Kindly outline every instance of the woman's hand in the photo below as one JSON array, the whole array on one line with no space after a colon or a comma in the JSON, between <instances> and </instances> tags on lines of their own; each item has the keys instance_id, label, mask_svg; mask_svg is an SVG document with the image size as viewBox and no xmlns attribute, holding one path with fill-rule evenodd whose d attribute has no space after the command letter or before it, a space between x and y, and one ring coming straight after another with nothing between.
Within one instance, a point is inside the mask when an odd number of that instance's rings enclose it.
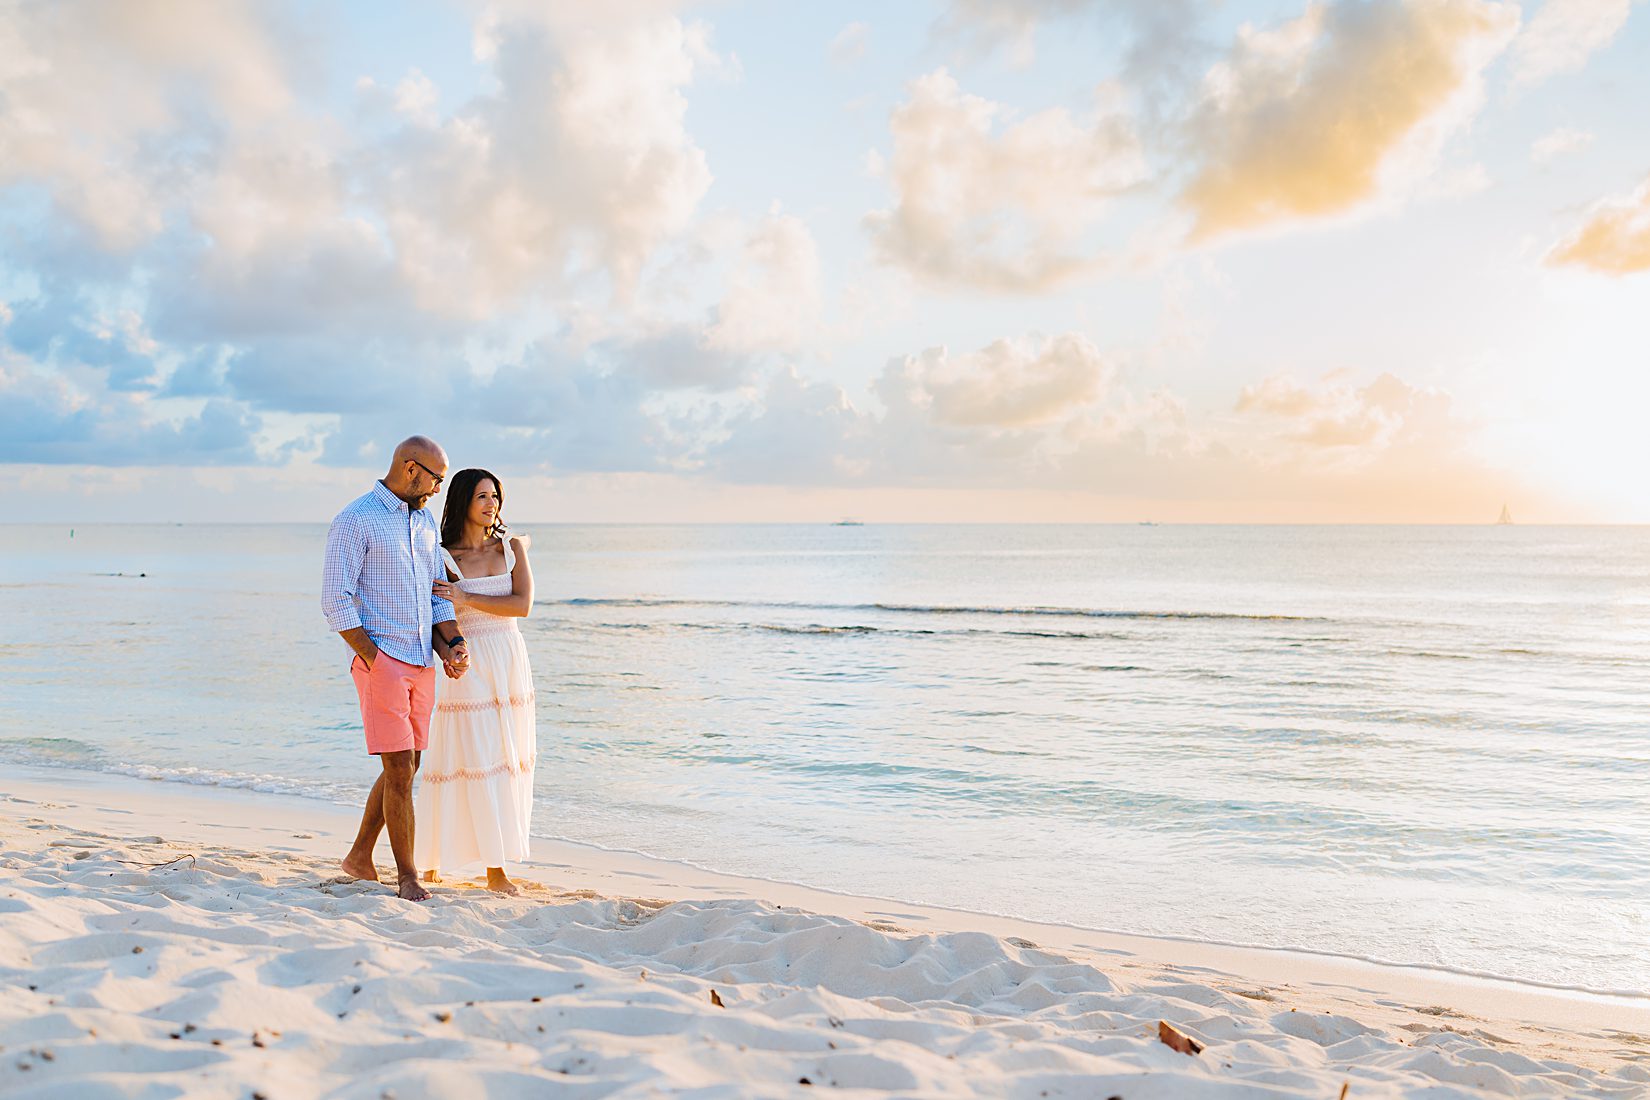
<instances>
[{"instance_id":1,"label":"woman's hand","mask_svg":"<svg viewBox=\"0 0 1650 1100\"><path fill-rule=\"evenodd\" d=\"M456 607L467 606L467 594L455 584L451 583L444 579L436 579L432 587L434 595L451 603Z\"/></svg>"}]
</instances>

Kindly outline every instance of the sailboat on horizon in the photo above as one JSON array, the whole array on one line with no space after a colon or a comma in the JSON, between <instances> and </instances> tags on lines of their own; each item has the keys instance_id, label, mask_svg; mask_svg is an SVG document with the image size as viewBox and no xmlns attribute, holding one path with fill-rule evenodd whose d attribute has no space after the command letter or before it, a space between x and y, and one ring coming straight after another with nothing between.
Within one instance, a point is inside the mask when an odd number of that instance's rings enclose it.
<instances>
[{"instance_id":1,"label":"sailboat on horizon","mask_svg":"<svg viewBox=\"0 0 1650 1100\"><path fill-rule=\"evenodd\" d=\"M1511 515L1509 507L1504 503L1499 516L1496 522L1497 526L1513 525L1514 522Z\"/></svg>"}]
</instances>

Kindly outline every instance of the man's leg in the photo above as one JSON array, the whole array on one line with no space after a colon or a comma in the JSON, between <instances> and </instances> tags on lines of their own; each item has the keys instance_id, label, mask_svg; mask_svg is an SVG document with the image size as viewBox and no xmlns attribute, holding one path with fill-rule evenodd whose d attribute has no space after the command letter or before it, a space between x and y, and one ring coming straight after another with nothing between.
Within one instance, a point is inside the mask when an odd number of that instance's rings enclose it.
<instances>
[{"instance_id":1,"label":"man's leg","mask_svg":"<svg viewBox=\"0 0 1650 1100\"><path fill-rule=\"evenodd\" d=\"M383 819L387 829L397 868L398 895L405 900L421 901L431 896L419 883L413 858L414 822L413 781L418 767L420 754L413 750L381 754L383 773L380 779L382 786Z\"/></svg>"},{"instance_id":2,"label":"man's leg","mask_svg":"<svg viewBox=\"0 0 1650 1100\"><path fill-rule=\"evenodd\" d=\"M341 863L342 869L356 879L376 882L380 881L373 859L373 853L385 822L383 802L384 778L382 770L367 798L360 827L353 847Z\"/></svg>"},{"instance_id":3,"label":"man's leg","mask_svg":"<svg viewBox=\"0 0 1650 1100\"><path fill-rule=\"evenodd\" d=\"M380 881L374 862L373 854L384 820L382 796L384 783L381 771L367 798L360 827L354 845L341 862L341 869L355 879L376 882ZM351 675L358 693L364 732L367 736L369 753L372 750L372 735L375 718L372 674L358 656L351 662Z\"/></svg>"}]
</instances>

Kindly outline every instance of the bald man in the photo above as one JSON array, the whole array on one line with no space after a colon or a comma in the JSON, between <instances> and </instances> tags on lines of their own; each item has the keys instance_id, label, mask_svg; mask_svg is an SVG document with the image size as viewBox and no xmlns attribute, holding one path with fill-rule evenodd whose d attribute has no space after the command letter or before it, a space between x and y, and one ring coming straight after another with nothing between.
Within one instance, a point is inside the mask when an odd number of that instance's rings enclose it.
<instances>
[{"instance_id":1,"label":"bald man","mask_svg":"<svg viewBox=\"0 0 1650 1100\"><path fill-rule=\"evenodd\" d=\"M337 515L328 533L321 602L328 623L354 651L351 672L359 698L367 752L378 757L382 768L368 797L356 843L340 865L353 878L380 882L372 857L380 832L387 826L396 867L398 896L411 902L428 899L413 863L414 819L412 784L427 742L434 697L434 658L441 658L449 676L461 676L468 667L468 651L456 628L452 604L433 595L433 581L446 578L441 570L438 523L425 507L445 479L449 462L443 449L428 437L412 436L396 447L387 475Z\"/></svg>"}]
</instances>

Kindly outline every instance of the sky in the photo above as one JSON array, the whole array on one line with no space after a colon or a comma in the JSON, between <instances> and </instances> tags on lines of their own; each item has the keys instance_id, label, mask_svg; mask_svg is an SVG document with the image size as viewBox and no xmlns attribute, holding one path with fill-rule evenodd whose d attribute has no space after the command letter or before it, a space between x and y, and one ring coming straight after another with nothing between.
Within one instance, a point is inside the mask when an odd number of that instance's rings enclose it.
<instances>
[{"instance_id":1,"label":"sky","mask_svg":"<svg viewBox=\"0 0 1650 1100\"><path fill-rule=\"evenodd\" d=\"M911 0L897 4L734 2L495 3L0 0L0 428L7 522L323 521L384 472L396 441L423 432L443 443L453 464L496 471L516 521L1492 522L1505 503L1519 522L1650 522L1650 40L1650 13L1636 0L1333 0L1324 3L1163 0Z\"/></svg>"}]
</instances>

